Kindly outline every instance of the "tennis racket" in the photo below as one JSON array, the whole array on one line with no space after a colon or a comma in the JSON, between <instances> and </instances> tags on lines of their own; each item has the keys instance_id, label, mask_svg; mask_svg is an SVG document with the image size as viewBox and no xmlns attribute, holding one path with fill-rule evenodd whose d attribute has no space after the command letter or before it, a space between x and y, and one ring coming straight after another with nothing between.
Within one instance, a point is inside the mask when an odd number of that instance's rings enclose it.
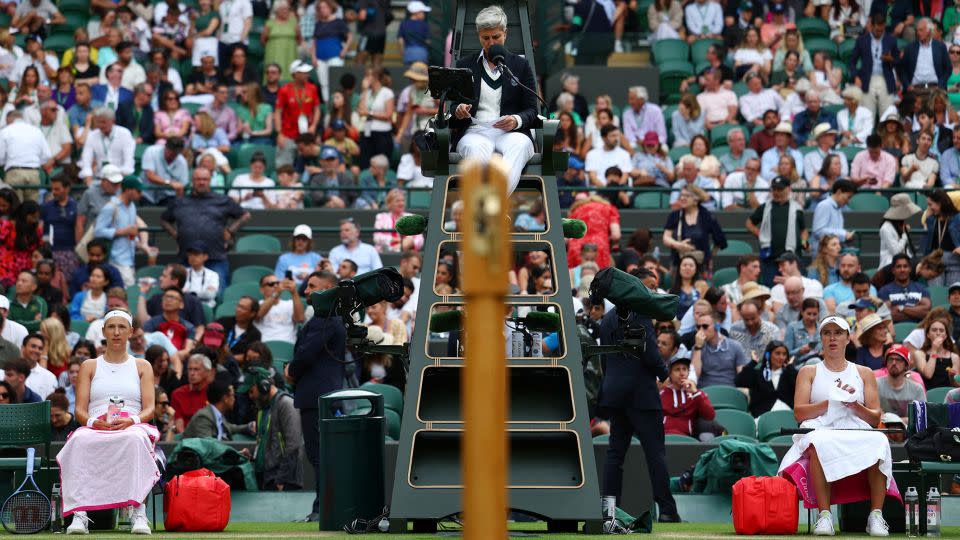
<instances>
[{"instance_id":1,"label":"tennis racket","mask_svg":"<svg viewBox=\"0 0 960 540\"><path fill-rule=\"evenodd\" d=\"M33 472L35 452L34 448L27 448L26 478L16 492L6 499L0 511L0 520L3 526L8 532L16 534L33 534L49 528L51 520L51 503L47 496L42 493L33 479Z\"/></svg>"}]
</instances>

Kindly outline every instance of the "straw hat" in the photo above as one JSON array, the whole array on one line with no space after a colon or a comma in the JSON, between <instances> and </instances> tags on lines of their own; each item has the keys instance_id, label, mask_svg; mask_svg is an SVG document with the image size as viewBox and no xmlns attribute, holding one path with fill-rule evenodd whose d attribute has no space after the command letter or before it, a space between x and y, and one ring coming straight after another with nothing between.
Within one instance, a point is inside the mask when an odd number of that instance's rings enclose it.
<instances>
[{"instance_id":1,"label":"straw hat","mask_svg":"<svg viewBox=\"0 0 960 540\"><path fill-rule=\"evenodd\" d=\"M821 136L831 134L836 135L837 131L832 128L829 123L824 122L819 124L815 126L811 133L810 139L817 140Z\"/></svg>"},{"instance_id":2,"label":"straw hat","mask_svg":"<svg viewBox=\"0 0 960 540\"><path fill-rule=\"evenodd\" d=\"M791 122L780 122L774 130L774 133L784 133L793 136L793 128Z\"/></svg>"},{"instance_id":3,"label":"straw hat","mask_svg":"<svg viewBox=\"0 0 960 540\"><path fill-rule=\"evenodd\" d=\"M883 319L875 313L872 313L862 318L859 322L859 331L861 336L865 335L872 329L884 323Z\"/></svg>"},{"instance_id":4,"label":"straw hat","mask_svg":"<svg viewBox=\"0 0 960 540\"><path fill-rule=\"evenodd\" d=\"M895 220L905 220L921 212L921 208L913 202L907 193L898 193L893 196L890 201L890 206L883 216L884 219Z\"/></svg>"},{"instance_id":5,"label":"straw hat","mask_svg":"<svg viewBox=\"0 0 960 540\"><path fill-rule=\"evenodd\" d=\"M741 287L742 297L738 305L738 306L750 300L761 300L766 301L771 297L770 290L766 287L755 282L751 281L746 283Z\"/></svg>"}]
</instances>

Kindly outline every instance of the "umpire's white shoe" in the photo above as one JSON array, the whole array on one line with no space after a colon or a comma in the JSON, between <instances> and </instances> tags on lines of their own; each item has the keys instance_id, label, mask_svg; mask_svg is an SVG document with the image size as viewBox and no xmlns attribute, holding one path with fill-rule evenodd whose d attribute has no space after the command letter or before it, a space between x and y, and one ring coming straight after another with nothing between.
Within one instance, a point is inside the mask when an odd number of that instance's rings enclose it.
<instances>
[{"instance_id":1,"label":"umpire's white shoe","mask_svg":"<svg viewBox=\"0 0 960 540\"><path fill-rule=\"evenodd\" d=\"M866 531L870 536L875 536L884 537L889 536L889 527L882 515L881 510L877 509L870 512L868 516Z\"/></svg>"},{"instance_id":2,"label":"umpire's white shoe","mask_svg":"<svg viewBox=\"0 0 960 540\"><path fill-rule=\"evenodd\" d=\"M73 514L73 518L71 524L67 527L66 532L68 534L89 534L88 526L90 519L85 511L78 511Z\"/></svg>"},{"instance_id":3,"label":"umpire's white shoe","mask_svg":"<svg viewBox=\"0 0 960 540\"><path fill-rule=\"evenodd\" d=\"M827 535L831 536L835 534L835 532L832 518L832 514L828 511L820 511L813 533L815 535Z\"/></svg>"},{"instance_id":4,"label":"umpire's white shoe","mask_svg":"<svg viewBox=\"0 0 960 540\"><path fill-rule=\"evenodd\" d=\"M145 505L141 505L134 508L133 507L131 533L133 534L150 535L151 533L150 525L145 512Z\"/></svg>"}]
</instances>

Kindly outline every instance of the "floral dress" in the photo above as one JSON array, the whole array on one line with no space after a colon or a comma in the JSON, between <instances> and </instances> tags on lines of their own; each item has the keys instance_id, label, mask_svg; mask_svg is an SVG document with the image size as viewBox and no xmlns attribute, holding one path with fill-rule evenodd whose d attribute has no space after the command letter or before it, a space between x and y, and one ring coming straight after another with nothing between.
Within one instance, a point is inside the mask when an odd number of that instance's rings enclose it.
<instances>
[{"instance_id":1,"label":"floral dress","mask_svg":"<svg viewBox=\"0 0 960 540\"><path fill-rule=\"evenodd\" d=\"M14 220L0 220L0 284L6 287L10 287L14 285L20 271L33 268L32 253L41 247L42 230L38 227L37 242L26 250L20 250L15 247L16 239L16 228Z\"/></svg>"}]
</instances>

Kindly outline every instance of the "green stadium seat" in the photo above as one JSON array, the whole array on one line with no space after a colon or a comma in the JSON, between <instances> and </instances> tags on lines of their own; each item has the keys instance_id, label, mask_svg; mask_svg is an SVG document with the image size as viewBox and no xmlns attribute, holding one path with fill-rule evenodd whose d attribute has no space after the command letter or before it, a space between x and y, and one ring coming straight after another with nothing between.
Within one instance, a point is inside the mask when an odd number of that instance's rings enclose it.
<instances>
[{"instance_id":1,"label":"green stadium seat","mask_svg":"<svg viewBox=\"0 0 960 540\"><path fill-rule=\"evenodd\" d=\"M662 209L668 206L663 199L669 200L669 193L653 192L637 192L634 198L633 207L639 209Z\"/></svg>"},{"instance_id":2,"label":"green stadium seat","mask_svg":"<svg viewBox=\"0 0 960 540\"><path fill-rule=\"evenodd\" d=\"M164 265L151 265L136 269L136 278L150 277L155 279L159 278L163 271L165 267Z\"/></svg>"},{"instance_id":3,"label":"green stadium seat","mask_svg":"<svg viewBox=\"0 0 960 540\"><path fill-rule=\"evenodd\" d=\"M252 282L259 283L259 280L264 276L273 274L274 269L265 266L253 265L243 266L236 269L231 273L231 284L247 282Z\"/></svg>"},{"instance_id":4,"label":"green stadium seat","mask_svg":"<svg viewBox=\"0 0 960 540\"><path fill-rule=\"evenodd\" d=\"M262 295L259 288L259 284L255 282L248 282L244 283L238 283L229 285L223 292L223 302L235 302L244 296L250 296L257 299L261 299ZM230 315L233 315L232 309Z\"/></svg>"},{"instance_id":5,"label":"green stadium seat","mask_svg":"<svg viewBox=\"0 0 960 540\"><path fill-rule=\"evenodd\" d=\"M748 435L740 434L726 434L728 435L723 435L710 440L708 444L714 444L718 445L722 442L726 440L735 440L754 443L758 442L756 438Z\"/></svg>"},{"instance_id":6,"label":"green stadium seat","mask_svg":"<svg viewBox=\"0 0 960 540\"><path fill-rule=\"evenodd\" d=\"M804 46L810 52L811 56L816 52L821 51L826 52L832 58L838 57L837 46L835 42L826 37L813 37L815 38L805 39Z\"/></svg>"},{"instance_id":7,"label":"green stadium seat","mask_svg":"<svg viewBox=\"0 0 960 540\"><path fill-rule=\"evenodd\" d=\"M227 188L231 188L236 178L241 175L245 174L249 174L250 171L248 167L236 167L231 170L227 175L225 179L225 184Z\"/></svg>"},{"instance_id":8,"label":"green stadium seat","mask_svg":"<svg viewBox=\"0 0 960 540\"><path fill-rule=\"evenodd\" d=\"M876 212L885 212L889 207L889 202L887 198L873 193L857 193L852 197L848 203L848 207L853 211Z\"/></svg>"},{"instance_id":9,"label":"green stadium seat","mask_svg":"<svg viewBox=\"0 0 960 540\"><path fill-rule=\"evenodd\" d=\"M263 234L251 234L239 238L236 247L237 253L278 253L282 252L282 247L280 241L275 237Z\"/></svg>"},{"instance_id":10,"label":"green stadium seat","mask_svg":"<svg viewBox=\"0 0 960 540\"><path fill-rule=\"evenodd\" d=\"M749 88L745 82L738 82L734 84L732 89L736 96L739 98L749 93Z\"/></svg>"},{"instance_id":11,"label":"green stadium seat","mask_svg":"<svg viewBox=\"0 0 960 540\"><path fill-rule=\"evenodd\" d=\"M724 427L728 435L737 435L756 439L756 424L754 419L750 414L740 410L728 409L721 409L716 411L716 416L715 421Z\"/></svg>"},{"instance_id":12,"label":"green stadium seat","mask_svg":"<svg viewBox=\"0 0 960 540\"><path fill-rule=\"evenodd\" d=\"M431 203L432 195L432 191L414 190L407 190L407 207L410 209L429 209Z\"/></svg>"},{"instance_id":13,"label":"green stadium seat","mask_svg":"<svg viewBox=\"0 0 960 540\"><path fill-rule=\"evenodd\" d=\"M678 163L681 158L691 152L689 146L679 146L670 149L668 155L674 164Z\"/></svg>"},{"instance_id":14,"label":"green stadium seat","mask_svg":"<svg viewBox=\"0 0 960 540\"><path fill-rule=\"evenodd\" d=\"M399 413L390 409L385 409L384 413L387 435L391 440L396 441L400 439L401 418Z\"/></svg>"},{"instance_id":15,"label":"green stadium seat","mask_svg":"<svg viewBox=\"0 0 960 540\"><path fill-rule=\"evenodd\" d=\"M818 18L809 17L799 18L796 22L796 26L805 41L805 46L809 49L808 41L812 38L829 38L830 32L830 28L826 20Z\"/></svg>"},{"instance_id":16,"label":"green stadium seat","mask_svg":"<svg viewBox=\"0 0 960 540\"><path fill-rule=\"evenodd\" d=\"M43 449L36 460L35 467L41 469L45 466L50 469L50 443L51 439L50 420L51 402L46 400L36 403L0 405L0 448L23 448L29 446L42 445ZM0 470L23 470L26 466L26 457L20 458L4 458L0 463ZM45 485L45 481L38 478L37 482L41 489L49 490L51 486Z\"/></svg>"},{"instance_id":17,"label":"green stadium seat","mask_svg":"<svg viewBox=\"0 0 960 540\"><path fill-rule=\"evenodd\" d=\"M852 164L853 160L858 153L864 150L864 148L853 146L849 146L840 148L840 152L846 157L849 164Z\"/></svg>"},{"instance_id":18,"label":"green stadium seat","mask_svg":"<svg viewBox=\"0 0 960 540\"><path fill-rule=\"evenodd\" d=\"M239 167L249 167L250 160L255 153L259 152L263 153L267 161L266 172L268 176L272 175L275 168L275 160L276 150L275 146L269 145L247 144L242 144L239 149L237 158Z\"/></svg>"},{"instance_id":19,"label":"green stadium seat","mask_svg":"<svg viewBox=\"0 0 960 540\"><path fill-rule=\"evenodd\" d=\"M902 322L896 323L894 325L895 341L900 344L913 330L917 328L917 323L910 321L906 321Z\"/></svg>"},{"instance_id":20,"label":"green stadium seat","mask_svg":"<svg viewBox=\"0 0 960 540\"><path fill-rule=\"evenodd\" d=\"M214 315L214 308L205 302L201 304L204 315L204 319L209 323L215 320Z\"/></svg>"},{"instance_id":21,"label":"green stadium seat","mask_svg":"<svg viewBox=\"0 0 960 540\"><path fill-rule=\"evenodd\" d=\"M292 360L293 356L294 348L293 344L285 341L267 341L264 342L275 358L280 358L288 361Z\"/></svg>"},{"instance_id":22,"label":"green stadium seat","mask_svg":"<svg viewBox=\"0 0 960 540\"><path fill-rule=\"evenodd\" d=\"M708 386L700 389L706 393L715 409L730 409L740 411L747 411L748 399L746 395L735 387L729 386Z\"/></svg>"},{"instance_id":23,"label":"green stadium seat","mask_svg":"<svg viewBox=\"0 0 960 540\"><path fill-rule=\"evenodd\" d=\"M696 41L691 45L690 56L693 63L705 62L707 59L707 52L710 46L722 44L722 41L718 39L702 39Z\"/></svg>"},{"instance_id":24,"label":"green stadium seat","mask_svg":"<svg viewBox=\"0 0 960 540\"><path fill-rule=\"evenodd\" d=\"M665 443L694 443L699 442L698 439L688 436L676 434L665 434Z\"/></svg>"},{"instance_id":25,"label":"green stadium seat","mask_svg":"<svg viewBox=\"0 0 960 540\"><path fill-rule=\"evenodd\" d=\"M70 320L70 326L69 331L76 332L83 340L90 325L90 323L85 320Z\"/></svg>"},{"instance_id":26,"label":"green stadium seat","mask_svg":"<svg viewBox=\"0 0 960 540\"><path fill-rule=\"evenodd\" d=\"M74 41L72 35L57 34L53 34L44 41L44 47L49 50L55 51L59 57L65 51L74 46Z\"/></svg>"},{"instance_id":27,"label":"green stadium seat","mask_svg":"<svg viewBox=\"0 0 960 540\"><path fill-rule=\"evenodd\" d=\"M714 272L712 281L713 285L718 287L732 282L737 279L738 273L736 268L722 268Z\"/></svg>"},{"instance_id":28,"label":"green stadium seat","mask_svg":"<svg viewBox=\"0 0 960 540\"><path fill-rule=\"evenodd\" d=\"M235 316L235 308L237 302L233 300L228 300L230 301L225 301L218 305L214 311L214 320L219 319L225 317L231 317Z\"/></svg>"},{"instance_id":29,"label":"green stadium seat","mask_svg":"<svg viewBox=\"0 0 960 540\"><path fill-rule=\"evenodd\" d=\"M367 382L360 386L360 389L369 391L383 396L385 409L393 410L398 413L402 413L403 407L403 394L399 389L391 385L376 383L371 383Z\"/></svg>"},{"instance_id":30,"label":"green stadium seat","mask_svg":"<svg viewBox=\"0 0 960 540\"><path fill-rule=\"evenodd\" d=\"M940 404L945 403L946 395L954 388L950 387L937 387L939 388L928 389L926 393L926 402L931 403L935 403Z\"/></svg>"},{"instance_id":31,"label":"green stadium seat","mask_svg":"<svg viewBox=\"0 0 960 540\"><path fill-rule=\"evenodd\" d=\"M839 57L842 63L843 64L847 64L851 56L856 44L856 40L852 39L848 39L843 41L839 44L838 51Z\"/></svg>"},{"instance_id":32,"label":"green stadium seat","mask_svg":"<svg viewBox=\"0 0 960 540\"><path fill-rule=\"evenodd\" d=\"M181 107L188 111L192 115L190 116L195 116L196 114L203 105L196 103L181 103Z\"/></svg>"},{"instance_id":33,"label":"green stadium seat","mask_svg":"<svg viewBox=\"0 0 960 540\"><path fill-rule=\"evenodd\" d=\"M265 49L264 45L258 40L250 39L248 44L248 48L247 50L249 58L254 61L261 61L264 59Z\"/></svg>"},{"instance_id":34,"label":"green stadium seat","mask_svg":"<svg viewBox=\"0 0 960 540\"><path fill-rule=\"evenodd\" d=\"M780 428L796 428L798 424L795 419L793 411L778 410L780 411L769 411L760 415L757 419L757 429L758 439L765 442L780 436Z\"/></svg>"},{"instance_id":35,"label":"green stadium seat","mask_svg":"<svg viewBox=\"0 0 960 540\"><path fill-rule=\"evenodd\" d=\"M79 13L89 13L90 3L88 0L61 0L57 3L59 11L71 11Z\"/></svg>"},{"instance_id":36,"label":"green stadium seat","mask_svg":"<svg viewBox=\"0 0 960 540\"><path fill-rule=\"evenodd\" d=\"M727 240L727 247L719 251L719 255L744 255L756 253L757 250L748 242L740 240Z\"/></svg>"},{"instance_id":37,"label":"green stadium seat","mask_svg":"<svg viewBox=\"0 0 960 540\"><path fill-rule=\"evenodd\" d=\"M690 47L684 40L678 39L663 39L655 42L650 50L657 65L670 61L688 61L690 57Z\"/></svg>"},{"instance_id":38,"label":"green stadium seat","mask_svg":"<svg viewBox=\"0 0 960 540\"><path fill-rule=\"evenodd\" d=\"M779 435L772 438L766 441L768 444L782 444L793 445L793 436L789 435Z\"/></svg>"},{"instance_id":39,"label":"green stadium seat","mask_svg":"<svg viewBox=\"0 0 960 540\"><path fill-rule=\"evenodd\" d=\"M931 300L931 307L948 307L948 286L930 286L929 289Z\"/></svg>"},{"instance_id":40,"label":"green stadium seat","mask_svg":"<svg viewBox=\"0 0 960 540\"><path fill-rule=\"evenodd\" d=\"M125 288L125 291L127 295L128 304L132 310L136 310L140 293L138 283ZM154 295L160 293L160 290L156 285L150 289L146 295L147 300Z\"/></svg>"}]
</instances>

